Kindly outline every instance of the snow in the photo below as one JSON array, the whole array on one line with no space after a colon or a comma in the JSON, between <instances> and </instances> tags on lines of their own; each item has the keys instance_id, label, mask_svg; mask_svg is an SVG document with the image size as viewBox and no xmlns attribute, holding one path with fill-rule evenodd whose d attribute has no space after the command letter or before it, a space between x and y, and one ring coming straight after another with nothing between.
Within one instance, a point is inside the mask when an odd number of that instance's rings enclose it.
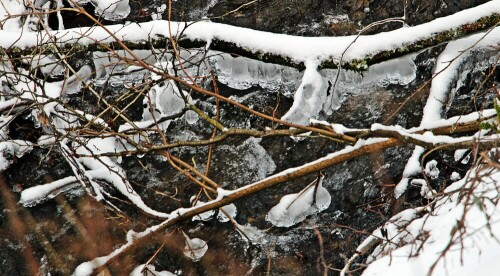
<instances>
[{"instance_id":1,"label":"snow","mask_svg":"<svg viewBox=\"0 0 500 276\"><path fill-rule=\"evenodd\" d=\"M22 191L19 203L23 204L26 207L30 207L35 205L45 200L53 198L60 193L79 186L79 183L77 182L77 178L73 176L71 176L64 178L60 179L47 184L31 187Z\"/></svg>"},{"instance_id":2,"label":"snow","mask_svg":"<svg viewBox=\"0 0 500 276\"><path fill-rule=\"evenodd\" d=\"M278 205L275 206L267 213L266 220L279 227L290 227L306 219L306 217L320 212L328 208L331 202L331 196L326 188L321 185L325 176L321 176L319 179L314 181L301 191L299 193L286 195L282 197Z\"/></svg>"},{"instance_id":3,"label":"snow","mask_svg":"<svg viewBox=\"0 0 500 276\"><path fill-rule=\"evenodd\" d=\"M114 161L109 157L103 156L95 157L92 155L98 155L104 153L116 151L116 138L112 137L107 138L95 138L87 140L83 145L76 148L76 153L83 156L93 156L91 157L80 157L76 161L89 170L84 170L86 178L92 182L96 179L104 180L112 185L121 193L125 196L137 207L147 213L160 218L169 218L168 214L154 210L145 204L142 199L134 190L128 181L124 170ZM101 189L97 183L94 189Z\"/></svg>"},{"instance_id":4,"label":"snow","mask_svg":"<svg viewBox=\"0 0 500 276\"><path fill-rule=\"evenodd\" d=\"M409 182L409 177L418 173L422 171L420 163L420 157L425 151L424 147L416 146L411 157L408 160L404 170L402 178L395 188L394 192L395 198L399 198L406 190L408 186Z\"/></svg>"},{"instance_id":5,"label":"snow","mask_svg":"<svg viewBox=\"0 0 500 276\"><path fill-rule=\"evenodd\" d=\"M194 23L190 22L185 23L175 22L171 23L173 35L177 34L186 27L186 23L191 25L182 33L187 38L209 42L218 39L238 45L257 53L258 52L277 54L297 62L316 61L317 63L332 58L338 60L348 45L354 40L355 36L337 37L304 37L270 33L204 21ZM345 54L343 60L347 62L356 59L362 59L367 55L372 55L377 52L394 49L419 40L437 32L451 29L474 21L484 16L500 12L500 0L494 0L470 9L461 11L452 15L433 20L427 23L412 27L407 27L388 32L373 35L361 36L349 49ZM158 20L144 23L108 26L109 31L115 33L118 38L124 41L146 41L152 37L168 37L167 21ZM109 42L113 40L106 31L98 27L91 31L87 28L81 28L52 32L51 34L56 36L59 44L71 44L77 42L84 45L96 41ZM22 48L35 46L41 41L48 40L48 37L39 38L37 33L18 33L2 30L0 36L5 39L0 42L0 46L5 48L14 46ZM121 9L127 1L120 1L110 6ZM98 1L97 5L101 7L104 1ZM82 37L82 34L92 34L88 37Z\"/></svg>"},{"instance_id":6,"label":"snow","mask_svg":"<svg viewBox=\"0 0 500 276\"><path fill-rule=\"evenodd\" d=\"M13 158L15 157L19 158L28 153L32 150L32 146L29 142L21 140L11 140L5 141L0 142L0 172L6 170L13 162Z\"/></svg>"},{"instance_id":7,"label":"snow","mask_svg":"<svg viewBox=\"0 0 500 276\"><path fill-rule=\"evenodd\" d=\"M306 125L310 118L315 118L319 113L327 97L326 90L327 84L317 69L317 64L308 61L306 64L306 69L303 76L302 81L294 96L294 101L292 106L286 114L281 119L295 124Z\"/></svg>"},{"instance_id":8,"label":"snow","mask_svg":"<svg viewBox=\"0 0 500 276\"><path fill-rule=\"evenodd\" d=\"M35 68L39 69L45 76L49 76L53 77L58 76L62 76L65 72L65 68L57 59L54 55L48 55L42 54L44 55L35 55L31 60L31 69L35 71Z\"/></svg>"},{"instance_id":9,"label":"snow","mask_svg":"<svg viewBox=\"0 0 500 276\"><path fill-rule=\"evenodd\" d=\"M0 26L0 30L2 30L10 32L14 32L20 29L22 25L20 17L9 17L9 15L14 15L23 13L25 11L25 7L22 1L16 0L2 0L2 4L0 4L0 19L3 20Z\"/></svg>"},{"instance_id":10,"label":"snow","mask_svg":"<svg viewBox=\"0 0 500 276\"><path fill-rule=\"evenodd\" d=\"M431 125L435 126L439 125L438 121L443 122L442 118L447 101L454 96L455 90L451 88L451 80L458 78L459 70L461 65L468 56L474 53L474 50L490 47L500 42L500 28L498 27L490 30L465 37L448 43L445 49L439 56L436 62L436 66L434 69L434 77L432 81L429 96L423 111L423 117L421 121L421 128L425 128ZM417 147L416 148L405 169L402 180L398 184L395 190L396 199L403 194L406 189L408 182L408 178L421 170L415 166L415 162L419 159L423 151Z\"/></svg>"},{"instance_id":11,"label":"snow","mask_svg":"<svg viewBox=\"0 0 500 276\"><path fill-rule=\"evenodd\" d=\"M440 171L438 167L438 163L436 160L432 160L428 162L427 162L424 170L427 176L428 176L432 179L436 179L438 176Z\"/></svg>"},{"instance_id":12,"label":"snow","mask_svg":"<svg viewBox=\"0 0 500 276\"><path fill-rule=\"evenodd\" d=\"M328 114L338 107L342 95L333 92L326 101L325 90L326 82L317 69L321 62L331 59L338 62L342 56L343 61L362 60L379 52L399 48L438 32L458 27L476 20L484 16L500 12L500 0L495 0L473 8L417 26L401 28L390 32L361 36L344 52L344 51L357 36L335 37L303 37L269 33L206 21L192 22L171 22L171 31L167 27L167 21L159 20L143 23L107 26L107 30L97 27L55 31L50 33L57 41L59 45L78 43L84 45L97 41L110 42L115 39L109 36L108 30L122 41L147 41L153 38L161 38L169 36L170 32L175 35L182 32L184 37L194 40L202 40L208 43L216 39L235 44L256 53L269 53L279 55L286 59L304 64L306 68L302 82L295 94L294 106L281 119L298 124L307 124L309 119L316 118L322 108ZM270 80L271 86L275 86L274 77L279 75L280 67L273 65L264 65L239 57L226 59L230 66L231 84L240 89L254 84L257 77L264 85ZM411 58L403 58L385 62L371 67L364 81L379 80L384 85L395 83L404 85L413 80L416 74L416 67ZM0 34L4 39L0 43L0 47L7 48L15 46L20 48L31 47L47 40L50 36L37 37L41 35L33 32L11 32L0 29ZM442 99L449 85L440 81L440 78L449 79L449 74L455 74L455 70L448 70L437 76L430 96L436 101L429 101L424 112L423 122L431 121L442 108ZM93 0L97 13L108 19L126 16L130 9L127 0L116 1L110 4L106 1ZM473 41L472 37L451 43L447 46L448 51L442 55L436 71L443 67L450 57L447 53L454 55L458 51L463 50L462 46ZM477 47L483 47L497 38L499 30L495 30ZM460 62L453 62L449 65L456 68ZM220 66L225 62L223 57L218 62ZM187 121L191 123L195 120L191 117ZM222 80L225 74L221 74Z\"/></svg>"},{"instance_id":13,"label":"snow","mask_svg":"<svg viewBox=\"0 0 500 276\"><path fill-rule=\"evenodd\" d=\"M432 275L497 275L497 266L495 260L500 259L499 242L497 238L500 234L500 207L498 201L500 172L496 169L477 167L468 172L468 176L454 183L444 191L450 195L444 195L440 197L432 210L429 206L423 216L413 216L396 231L388 231L388 242L384 242L376 248L369 259L377 259L369 264L363 275L428 275L432 265L436 264ZM467 193L472 189L471 196L459 196L459 190ZM461 227L461 231L456 231L456 227ZM410 209L405 212L416 211L415 209Z\"/></svg>"},{"instance_id":14,"label":"snow","mask_svg":"<svg viewBox=\"0 0 500 276\"><path fill-rule=\"evenodd\" d=\"M386 225L389 236L398 242L377 248L371 258L379 258L365 270L366 275L401 273L425 274L438 255L443 251L458 220L465 219L465 225L469 235L462 239L466 249L453 247L436 268L436 273L495 273L493 261L499 258L498 245L492 235L500 235L500 226L488 223L500 219L496 203L499 171L486 180L474 184L462 179L446 190L452 192L461 187L478 185L473 198L492 198L481 205L459 199L456 195L441 197L435 210L419 218L421 210L411 209L401 212ZM318 70L320 63L328 59L339 61L341 54L355 37L330 37L308 38L262 32L204 21L191 25L183 34L189 38L209 42L218 39L233 43L255 52L277 54L306 66L301 82L294 95L294 104L282 119L298 124L307 124L322 111L331 112L333 104L326 94L328 83L326 76L332 72ZM127 248L134 240L144 236L188 211L215 203L239 190L254 187L269 179L293 173L306 166L310 166L385 139L360 140L354 145L299 167L292 168L234 191L221 191L217 199L208 203L198 202L195 207L176 210L169 214L158 212L145 205L126 180L126 176L117 159L106 157L80 157L72 167L76 175L24 190L19 203L30 205L52 197L86 177L99 196L104 191L94 180L106 180L142 210L165 220L162 224L151 227L140 233L131 233L127 243L110 254L79 266L74 275L89 275L96 266L101 265ZM495 28L483 39L476 43L484 34L477 34L449 43L437 61L429 98L420 127L408 130L397 127L372 126L372 130L383 129L396 131L402 135L434 144L467 141L475 137L455 138L428 133L420 134L413 133L419 130L495 115L494 111L488 110L457 118L441 119L447 99L453 96L450 80L458 78L460 63L476 49L496 44L500 39L500 28ZM362 37L348 50L343 58L346 62L400 47L433 33L465 24L486 15L500 12L500 1L496 0L471 9L418 26ZM244 89L255 85L274 90L290 76L296 76L297 71L287 72L278 65L260 63L240 57L228 57L217 61L221 81L237 89ZM279 227L289 227L327 208L331 202L331 195L322 185L322 176L316 191L311 184L299 193L284 196L268 213L267 220ZM63 113L64 108L51 100L78 92L83 81L87 80L92 70L89 66L84 66L79 72L65 82L45 83L43 87L38 87L29 82L20 82L16 89L24 93L22 99L36 99L42 106L35 118ZM183 91L179 91L172 81L164 81L151 89L142 121L137 123L138 127L150 125L156 120L180 112L186 106L180 95L190 97ZM364 79L341 71L342 76L367 83L378 82L382 85L394 84L405 85L414 80L417 71L411 55L370 67ZM153 22L110 26L110 30L125 41L145 40L168 36L167 22L158 20ZM18 31L23 27L19 18L10 18L2 23L0 47L30 47L49 38L38 33ZM107 32L98 27L55 31L50 33L56 36L59 45L78 43L85 45L95 40L112 41ZM83 146L72 144L71 148L81 155L90 154L115 153L121 150L115 138L95 138L79 141ZM130 11L129 0L122 0L113 2L94 0L97 14L111 20L125 18ZM0 171L6 169L12 161L8 157L15 155L20 157L31 149L31 145L13 141L1 141L0 146ZM398 198L406 189L410 176L422 170L419 159L425 149L417 146L403 173L403 178L394 191ZM197 238L191 239L184 234L186 239L185 256L198 262L208 248L206 242ZM63 74L62 67L49 56L34 56L31 67L41 65L42 73L49 75ZM0 6L0 18L6 18L8 14L22 13L25 7L18 1L4 0ZM78 124L74 116L62 120L54 119L57 129L67 134L64 129ZM258 240L262 239L261 231L247 224L238 230ZM433 160L425 165L425 173L433 179L439 175L438 163ZM410 184L421 185L421 194L430 199L428 187L423 179L413 179ZM38 142L43 145L56 140L46 127L47 134ZM276 168L271 159L268 167L258 173L260 179ZM108 77L112 71L97 65L98 77ZM172 33L176 34L185 27L185 23L172 22ZM196 123L198 117L188 110L184 118L190 124ZM232 204L221 207L232 216L236 216L236 207ZM339 134L351 130L340 125L330 124ZM412 242L425 244L421 252L415 252ZM12 99L1 98L0 106L7 106L13 103ZM429 233L430 238L420 241L418 235L423 232ZM99 123L106 124L100 119L78 112L86 117ZM213 210L199 215L200 219L213 216ZM461 263L456 251L464 254L468 257ZM229 219L219 212L218 219L225 222ZM60 147L69 152L68 144L65 140ZM258 144L260 140L249 138L248 143ZM379 228L373 236L383 239ZM5 140L8 134L2 129L1 139ZM461 176L455 172L451 177L455 180ZM168 129L168 119L161 129ZM456 156L462 156L464 152L457 152ZM138 274L144 266L136 268ZM154 273L155 267L147 266ZM73 157L65 155L68 161ZM121 131L129 128L122 126Z\"/></svg>"},{"instance_id":15,"label":"snow","mask_svg":"<svg viewBox=\"0 0 500 276\"><path fill-rule=\"evenodd\" d=\"M474 54L474 51L483 48L488 48L500 42L500 28L495 28L485 32L479 33L460 39L448 43L444 51L439 56L436 62L436 66L433 71L435 75L432 81L430 94L424 110L424 114L422 120L422 124L441 119L448 97L452 97L455 92L451 87L451 80L458 78L460 66L469 55Z\"/></svg>"}]
</instances>

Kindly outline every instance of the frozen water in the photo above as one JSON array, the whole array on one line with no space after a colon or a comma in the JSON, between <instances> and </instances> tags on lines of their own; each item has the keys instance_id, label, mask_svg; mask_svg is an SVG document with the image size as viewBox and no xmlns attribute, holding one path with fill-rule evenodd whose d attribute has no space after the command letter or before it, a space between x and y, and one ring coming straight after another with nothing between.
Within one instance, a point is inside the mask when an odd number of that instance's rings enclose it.
<instances>
[{"instance_id":1,"label":"frozen water","mask_svg":"<svg viewBox=\"0 0 500 276\"><path fill-rule=\"evenodd\" d=\"M35 55L31 60L31 66L32 70L37 69L41 70L41 71L44 75L45 76L62 76L65 72L65 67L56 59L54 55L48 55L42 54L44 55Z\"/></svg>"},{"instance_id":2,"label":"frozen water","mask_svg":"<svg viewBox=\"0 0 500 276\"><path fill-rule=\"evenodd\" d=\"M295 124L308 125L310 119L315 119L322 109L327 99L327 94L328 84L318 71L317 69L317 65L313 63L307 63L301 83L294 95L294 101L292 106L289 110L281 119Z\"/></svg>"},{"instance_id":3,"label":"frozen water","mask_svg":"<svg viewBox=\"0 0 500 276\"><path fill-rule=\"evenodd\" d=\"M175 276L177 275L168 271L156 271L156 268L152 265L147 265L143 264L136 267L130 274L130 276L145 276L143 275L152 276ZM144 272L143 274L143 270L145 270Z\"/></svg>"},{"instance_id":4,"label":"frozen water","mask_svg":"<svg viewBox=\"0 0 500 276\"><path fill-rule=\"evenodd\" d=\"M98 86L102 85L106 82L113 86L120 86L126 83L137 83L142 81L145 77L146 71L139 68L131 68L115 55L107 52L97 52L93 52L93 60L96 71L96 78L95 82ZM152 52L148 50L133 50L134 54L149 64L155 64L156 59ZM132 58L130 54L123 50L116 51L119 56L126 58Z\"/></svg>"},{"instance_id":5,"label":"frozen water","mask_svg":"<svg viewBox=\"0 0 500 276\"><path fill-rule=\"evenodd\" d=\"M292 94L296 87L300 74L296 69L279 65L263 62L242 57L233 57L228 54L221 54L214 57L213 60L218 78L219 81L235 89L244 90L257 85L264 89L275 91L281 88L284 90L284 94Z\"/></svg>"},{"instance_id":6,"label":"frozen water","mask_svg":"<svg viewBox=\"0 0 500 276\"><path fill-rule=\"evenodd\" d=\"M235 205L234 204L230 204L222 207L220 208L225 211L231 218L235 218L237 213L237 209ZM217 217L220 222L227 222L230 220L225 214L220 211L219 212Z\"/></svg>"},{"instance_id":7,"label":"frozen water","mask_svg":"<svg viewBox=\"0 0 500 276\"><path fill-rule=\"evenodd\" d=\"M215 211L214 210L210 210L197 215L192 218L192 221L207 221L211 219L215 213ZM205 202L198 200L194 206L200 206L204 204ZM189 200L194 201L195 197L194 195L193 197Z\"/></svg>"},{"instance_id":8,"label":"frozen water","mask_svg":"<svg viewBox=\"0 0 500 276\"><path fill-rule=\"evenodd\" d=\"M264 244L267 242L266 238L266 234L261 230L249 224L243 225L241 225L237 224L236 230L238 231L243 238L244 239L249 242L256 245L259 244Z\"/></svg>"},{"instance_id":9,"label":"frozen water","mask_svg":"<svg viewBox=\"0 0 500 276\"><path fill-rule=\"evenodd\" d=\"M97 16L105 18L107 20L113 21L117 21L125 18L129 15L130 11L129 0L115 0L111 1L105 0L92 0L92 2L96 8L95 13Z\"/></svg>"},{"instance_id":10,"label":"frozen water","mask_svg":"<svg viewBox=\"0 0 500 276\"><path fill-rule=\"evenodd\" d=\"M198 238L195 238L191 239L183 232L185 239L186 244L183 251L184 255L190 259L194 262L196 262L200 260L205 254L208 249L208 245L205 241Z\"/></svg>"},{"instance_id":11,"label":"frozen water","mask_svg":"<svg viewBox=\"0 0 500 276\"><path fill-rule=\"evenodd\" d=\"M304 220L308 216L318 213L328 208L331 202L331 196L327 189L322 186L324 176L320 176L319 183L315 181L309 185L299 193L286 195L282 197L278 205L274 206L269 212L266 217L266 220L279 227L290 227ZM316 189L316 184L318 185Z\"/></svg>"},{"instance_id":12,"label":"frozen water","mask_svg":"<svg viewBox=\"0 0 500 276\"><path fill-rule=\"evenodd\" d=\"M191 110L189 110L185 113L184 117L187 123L190 124L195 124L199 119L199 117L197 113Z\"/></svg>"},{"instance_id":13,"label":"frozen water","mask_svg":"<svg viewBox=\"0 0 500 276\"><path fill-rule=\"evenodd\" d=\"M362 81L365 84L376 83L384 87L391 84L406 85L413 81L416 77L417 68L414 62L414 58L416 57L416 54L412 54L403 57L390 60L377 64L370 66L365 76Z\"/></svg>"}]
</instances>

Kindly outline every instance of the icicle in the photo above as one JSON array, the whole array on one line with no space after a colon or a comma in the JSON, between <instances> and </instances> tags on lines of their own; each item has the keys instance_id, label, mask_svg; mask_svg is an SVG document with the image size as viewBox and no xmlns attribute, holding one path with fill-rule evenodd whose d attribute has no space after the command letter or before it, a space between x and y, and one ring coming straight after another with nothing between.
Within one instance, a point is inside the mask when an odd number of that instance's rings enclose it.
<instances>
[{"instance_id":1,"label":"icicle","mask_svg":"<svg viewBox=\"0 0 500 276\"><path fill-rule=\"evenodd\" d=\"M318 71L318 64L309 60L306 64L306 68L301 83L294 96L294 101L292 106L290 109L281 119L292 123L304 125L308 124L310 119L315 119L321 110L326 99L327 95L327 86L326 82Z\"/></svg>"}]
</instances>

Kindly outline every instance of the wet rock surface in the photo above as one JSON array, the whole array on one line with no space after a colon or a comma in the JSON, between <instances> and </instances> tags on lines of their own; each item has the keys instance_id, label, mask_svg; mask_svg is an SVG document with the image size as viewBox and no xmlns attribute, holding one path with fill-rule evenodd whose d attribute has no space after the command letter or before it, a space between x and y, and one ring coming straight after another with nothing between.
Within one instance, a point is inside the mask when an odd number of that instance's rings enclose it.
<instances>
[{"instance_id":1,"label":"wet rock surface","mask_svg":"<svg viewBox=\"0 0 500 276\"><path fill-rule=\"evenodd\" d=\"M279 1L251 1L242 0L238 1L202 1L205 7L209 7L208 12L208 17L214 17L213 21L265 31L310 36L327 35L325 36L355 34L365 26L377 21L389 18L402 17L405 13L405 1L407 18L406 23L411 26L430 21L436 18L452 14L458 11L487 2L486 0L473 1L469 0L453 0L424 2L418 1L364 0L335 1L315 0L306 2L293 0ZM401 27L401 23L393 23L372 29L369 33L385 31ZM179 17L188 14L185 10L190 8L179 5ZM222 17L217 17L237 9L239 10ZM253 3L238 9L243 5L249 2ZM192 19L186 16L186 20Z\"/></svg>"},{"instance_id":2,"label":"wet rock surface","mask_svg":"<svg viewBox=\"0 0 500 276\"><path fill-rule=\"evenodd\" d=\"M146 262L162 243L167 244L153 262L158 270L167 270L185 275L214 275L263 274L270 263L272 274L292 274L311 275L319 273L319 236L323 240L324 258L332 268L342 268L344 260L341 256L352 254L365 234L389 218L395 211L420 204L419 187L410 187L400 207L392 198L392 188L399 179L413 147L405 146L360 158L326 169L324 186L332 193L332 203L328 209L291 228L271 228L265 217L268 210L277 203L284 194L297 193L317 176L309 175L235 202L238 209L237 222L242 225L249 224L262 230L264 243L248 244L230 223L220 223L215 219L205 222L185 222L178 225L190 235L206 240L209 245L208 254L195 264L181 255L185 242L176 227L165 232L166 238L111 267L111 274L132 270L135 264ZM43 267L42 274L67 274L79 263L111 252L116 245L124 242L125 230L132 228L138 231L157 221L147 218L122 200L120 196L113 202L126 212L126 216L105 208L78 189L31 208L20 207L17 203L20 190L67 176L71 172L55 148L35 151L20 159L4 173L0 219L0 274L11 275L32 274L26 264L26 252L31 251L34 262ZM342 4L338 1L257 1L214 21L268 31L301 35L350 35L374 20L403 15L402 1L348 1ZM259 139L247 138L230 139L215 147L210 176L225 188L234 189L288 168L301 165L339 149L345 145L321 139L295 140L289 137ZM413 95L430 77L437 56L443 47L437 47L419 53L414 59L418 74L413 81L404 85L373 86L373 90L345 95L341 107L331 115L321 114L322 119L352 127L366 127L372 123L387 121L407 128L419 125L428 91L428 87ZM134 187L149 206L162 211L189 206L189 197L200 192L198 188L159 157L125 157L122 165ZM466 62L451 108L447 112L448 117L491 106L492 93L482 93L473 96L468 92L483 82L481 76L491 68L491 64L476 65L486 57L476 55ZM283 90L270 91L256 85L242 92L219 83L222 95L234 96L242 103L269 114L274 111L279 118L292 105L293 97ZM204 16L214 17L236 9L249 1L175 1L173 11L174 19L191 20ZM408 25L415 25L485 2L464 0L426 3L408 1ZM229 127L250 127L262 129L273 125L226 104L222 104L221 121ZM179 120L171 124L167 137L173 141L208 138L211 132L201 120L191 126ZM208 152L207 147L178 148L172 152L204 171ZM96 98L84 92L69 99L70 103L90 112L99 107ZM154 11L157 2L142 1L133 11L133 15ZM457 168L452 154L428 157L452 168ZM196 99L201 107L212 116L215 103L201 97ZM442 169L440 175L432 183L437 189L453 170ZM18 236L13 214L17 214L27 234ZM110 87L104 95L112 102L122 90ZM129 110L134 118L139 118L142 107L141 101ZM40 134L14 129L10 132L21 137ZM495 72L484 86L490 87L500 79ZM19 128L34 129L29 120L18 122ZM385 25L380 31L400 26ZM473 105L468 104L474 99L480 99Z\"/></svg>"}]
</instances>

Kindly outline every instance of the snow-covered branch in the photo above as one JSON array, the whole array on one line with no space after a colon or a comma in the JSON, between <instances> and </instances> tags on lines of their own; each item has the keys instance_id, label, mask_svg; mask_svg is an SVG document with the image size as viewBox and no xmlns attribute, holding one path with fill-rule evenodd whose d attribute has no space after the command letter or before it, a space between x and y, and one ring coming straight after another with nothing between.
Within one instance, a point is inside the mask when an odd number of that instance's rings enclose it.
<instances>
[{"instance_id":1,"label":"snow-covered branch","mask_svg":"<svg viewBox=\"0 0 500 276\"><path fill-rule=\"evenodd\" d=\"M186 48L207 46L211 49L272 63L304 69L307 62L316 62L319 68L337 68L342 59L342 69L366 70L367 66L394 58L461 37L495 26L500 19L500 1L494 0L470 9L420 25L398 29L393 31L371 35L339 37L303 37L270 33L205 21L185 23L160 20L143 23L128 23L121 25L90 27L38 33L28 32L20 33L0 30L0 50L12 57L31 54L34 47L53 43L63 51L71 48L86 51L100 51L121 48L119 44L123 43L131 49L141 49L164 48L168 46L170 34L174 35L178 44ZM52 52L51 47L46 47L47 52ZM121 41L118 43L111 33Z\"/></svg>"}]
</instances>

